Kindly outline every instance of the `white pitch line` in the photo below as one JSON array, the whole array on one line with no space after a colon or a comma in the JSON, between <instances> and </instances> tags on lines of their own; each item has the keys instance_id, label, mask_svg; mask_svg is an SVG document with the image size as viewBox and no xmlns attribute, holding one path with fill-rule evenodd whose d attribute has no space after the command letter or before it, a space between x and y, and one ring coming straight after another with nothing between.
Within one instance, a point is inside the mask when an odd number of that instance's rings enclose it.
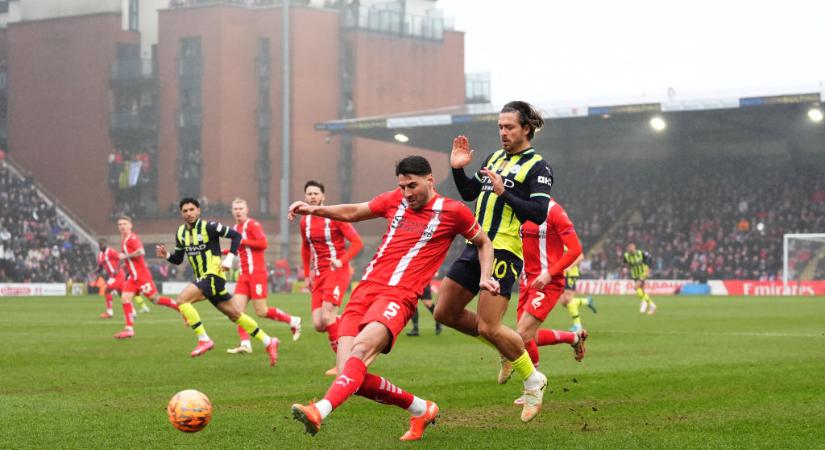
<instances>
[{"instance_id":1,"label":"white pitch line","mask_svg":"<svg viewBox=\"0 0 825 450\"><path fill-rule=\"evenodd\" d=\"M818 333L794 333L772 332L730 332L726 331L712 332L678 331L656 331L602 330L596 329L596 333L636 334L667 335L702 335L725 336L742 336L765 337L825 337L825 331Z\"/></svg>"}]
</instances>

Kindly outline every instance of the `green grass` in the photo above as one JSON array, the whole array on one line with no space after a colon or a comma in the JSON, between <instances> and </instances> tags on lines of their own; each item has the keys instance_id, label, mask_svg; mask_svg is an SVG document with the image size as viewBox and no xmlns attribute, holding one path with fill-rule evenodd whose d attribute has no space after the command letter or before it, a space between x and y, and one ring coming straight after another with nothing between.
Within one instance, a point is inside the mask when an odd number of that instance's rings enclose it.
<instances>
[{"instance_id":1,"label":"green grass","mask_svg":"<svg viewBox=\"0 0 825 450\"><path fill-rule=\"evenodd\" d=\"M522 424L512 400L519 395L519 382L496 385L497 357L486 347L449 329L436 338L431 318L422 307L422 337L401 337L395 351L376 362L372 370L417 395L439 402L442 412L440 423L426 433L424 445L435 448L825 448L825 298L750 298L658 297L659 311L654 317L639 315L637 302L631 297L597 297L599 315L581 312L591 335L584 363L574 363L569 346L543 347L541 368L550 378L550 387L542 414L531 424ZM122 326L119 310L115 320L96 319L103 305L100 297L37 298L0 298L0 448L335 448L390 448L423 445L397 441L407 426L407 412L354 397L332 415L315 438L304 435L302 426L290 419L290 403L321 398L332 380L322 375L334 363L324 335L311 330L308 296L272 296L269 303L305 317L304 336L294 344L285 325L261 319L264 328L284 341L278 366L271 369L261 346L256 342L254 355L226 355L225 349L238 343L233 326L206 302L197 305L217 348L202 358L189 358L196 339L177 315L159 306L137 319L137 337L124 342L111 338ZM164 407L173 394L189 387L206 393L215 405L212 423L201 433L185 434L174 430L167 420ZM566 311L558 306L547 323L556 328L569 327Z\"/></svg>"}]
</instances>

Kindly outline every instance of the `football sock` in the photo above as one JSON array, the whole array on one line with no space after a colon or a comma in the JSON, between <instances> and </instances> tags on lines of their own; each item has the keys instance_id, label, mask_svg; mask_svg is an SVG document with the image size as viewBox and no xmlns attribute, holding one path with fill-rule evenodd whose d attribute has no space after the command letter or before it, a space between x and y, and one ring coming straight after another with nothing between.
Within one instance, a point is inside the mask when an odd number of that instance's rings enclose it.
<instances>
[{"instance_id":1,"label":"football sock","mask_svg":"<svg viewBox=\"0 0 825 450\"><path fill-rule=\"evenodd\" d=\"M201 321L199 314L193 306L189 303L184 303L179 306L179 310L184 317L189 327L193 329L200 341L206 341L210 340Z\"/></svg>"},{"instance_id":2,"label":"football sock","mask_svg":"<svg viewBox=\"0 0 825 450\"><path fill-rule=\"evenodd\" d=\"M636 290L637 296L638 296L640 300L645 300L646 295L643 289L644 288L638 287Z\"/></svg>"},{"instance_id":3,"label":"football sock","mask_svg":"<svg viewBox=\"0 0 825 450\"><path fill-rule=\"evenodd\" d=\"M435 314L434 313L435 304L430 305L426 305L425 303L425 306L429 311L431 314Z\"/></svg>"},{"instance_id":4,"label":"football sock","mask_svg":"<svg viewBox=\"0 0 825 450\"><path fill-rule=\"evenodd\" d=\"M143 307L145 304L145 302L142 296L138 295L137 295L133 297L133 300L136 305L140 307Z\"/></svg>"},{"instance_id":5,"label":"football sock","mask_svg":"<svg viewBox=\"0 0 825 450\"><path fill-rule=\"evenodd\" d=\"M330 412L339 406L351 396L360 389L365 377L367 368L363 361L356 357L350 357L346 362L341 372L329 388L322 401L326 400L329 404L330 408ZM322 418L326 417L329 413L324 414L324 411L319 407Z\"/></svg>"},{"instance_id":6,"label":"football sock","mask_svg":"<svg viewBox=\"0 0 825 450\"><path fill-rule=\"evenodd\" d=\"M512 366L514 370L519 376L524 381L528 380L535 370L533 364L529 355L526 349L523 354L516 359L511 362Z\"/></svg>"},{"instance_id":7,"label":"football sock","mask_svg":"<svg viewBox=\"0 0 825 450\"><path fill-rule=\"evenodd\" d=\"M574 344L578 338L576 333L572 332L549 329L539 329L537 333L536 342L537 346L553 345L561 343Z\"/></svg>"},{"instance_id":8,"label":"football sock","mask_svg":"<svg viewBox=\"0 0 825 450\"><path fill-rule=\"evenodd\" d=\"M326 326L326 330L328 337L329 343L331 348L334 353L337 353L338 334L338 330L339 320L337 319Z\"/></svg>"},{"instance_id":9,"label":"football sock","mask_svg":"<svg viewBox=\"0 0 825 450\"><path fill-rule=\"evenodd\" d=\"M134 312L132 302L127 303L123 303L122 305L125 318L125 324L127 328L133 328L133 314Z\"/></svg>"},{"instance_id":10,"label":"football sock","mask_svg":"<svg viewBox=\"0 0 825 450\"><path fill-rule=\"evenodd\" d=\"M278 308L270 307L267 311L266 315L269 319L281 322L287 323L291 323L292 317L288 314Z\"/></svg>"},{"instance_id":11,"label":"football sock","mask_svg":"<svg viewBox=\"0 0 825 450\"><path fill-rule=\"evenodd\" d=\"M113 303L112 299L112 295L107 290L105 293L105 304L106 310L110 315L112 311L112 303Z\"/></svg>"},{"instance_id":12,"label":"football sock","mask_svg":"<svg viewBox=\"0 0 825 450\"><path fill-rule=\"evenodd\" d=\"M180 311L178 304L172 299L168 297L164 297L162 296L157 300L156 304L167 307L171 309L173 309L177 311Z\"/></svg>"},{"instance_id":13,"label":"football sock","mask_svg":"<svg viewBox=\"0 0 825 450\"><path fill-rule=\"evenodd\" d=\"M238 327L237 325L238 334L242 344L245 342L249 342L250 338L249 333L247 333L245 329L239 325Z\"/></svg>"},{"instance_id":14,"label":"football sock","mask_svg":"<svg viewBox=\"0 0 825 450\"><path fill-rule=\"evenodd\" d=\"M263 331L258 327L256 321L249 316L242 312L236 323L240 327L244 329L249 335L256 338L262 342L264 346L269 346L271 342L271 338Z\"/></svg>"},{"instance_id":15,"label":"football sock","mask_svg":"<svg viewBox=\"0 0 825 450\"><path fill-rule=\"evenodd\" d=\"M539 354L538 347L534 339L532 339L525 343L525 348L530 357L530 359L535 367L539 364Z\"/></svg>"},{"instance_id":16,"label":"football sock","mask_svg":"<svg viewBox=\"0 0 825 450\"><path fill-rule=\"evenodd\" d=\"M579 308L581 305L581 299L577 298L573 298L567 305L566 308L568 312L573 320L574 325L581 326L581 321L580 317Z\"/></svg>"},{"instance_id":17,"label":"football sock","mask_svg":"<svg viewBox=\"0 0 825 450\"><path fill-rule=\"evenodd\" d=\"M418 330L419 318L418 308L416 308L412 317L411 320L413 327L414 330Z\"/></svg>"},{"instance_id":18,"label":"football sock","mask_svg":"<svg viewBox=\"0 0 825 450\"><path fill-rule=\"evenodd\" d=\"M380 403L393 405L408 410L412 407L415 397L411 394L400 389L384 378L370 373L366 373L362 384L355 394ZM413 415L419 415L424 413L421 412ZM425 407L426 409L426 402L424 402Z\"/></svg>"}]
</instances>

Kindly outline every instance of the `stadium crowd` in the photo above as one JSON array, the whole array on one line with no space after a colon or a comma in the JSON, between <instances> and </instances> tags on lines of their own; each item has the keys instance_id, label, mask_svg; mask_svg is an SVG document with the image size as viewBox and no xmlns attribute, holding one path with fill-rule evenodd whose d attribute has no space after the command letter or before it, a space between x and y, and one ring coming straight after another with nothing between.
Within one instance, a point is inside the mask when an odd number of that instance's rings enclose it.
<instances>
[{"instance_id":1,"label":"stadium crowd","mask_svg":"<svg viewBox=\"0 0 825 450\"><path fill-rule=\"evenodd\" d=\"M89 272L95 268L95 255L88 243L84 243L62 223L54 207L41 198L31 177L21 177L14 173L0 160L0 281L13 282L64 282L70 280L84 280Z\"/></svg>"},{"instance_id":2,"label":"stadium crowd","mask_svg":"<svg viewBox=\"0 0 825 450\"><path fill-rule=\"evenodd\" d=\"M574 220L586 250L591 250L582 266L584 278L624 278L622 256L626 243L633 242L652 255L651 277L666 279L743 279L770 280L782 278L782 234L825 231L825 181L821 176L825 171L824 161L772 158L768 161L756 161L721 158L674 161L664 165L656 162L636 162L612 165L610 170L596 171L595 176L571 177L584 181L567 190L560 182L556 194ZM800 271L813 254L802 252L791 264ZM593 167L579 169L593 173Z\"/></svg>"}]
</instances>

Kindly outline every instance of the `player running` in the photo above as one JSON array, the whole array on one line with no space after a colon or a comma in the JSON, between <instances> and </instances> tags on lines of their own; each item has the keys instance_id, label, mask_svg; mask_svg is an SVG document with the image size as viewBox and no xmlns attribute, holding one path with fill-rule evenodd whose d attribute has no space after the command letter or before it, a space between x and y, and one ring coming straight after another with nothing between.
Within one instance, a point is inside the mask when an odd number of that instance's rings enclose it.
<instances>
[{"instance_id":1,"label":"player running","mask_svg":"<svg viewBox=\"0 0 825 450\"><path fill-rule=\"evenodd\" d=\"M301 331L301 318L297 316L292 316L278 308L268 306L267 302L268 292L268 274L264 259L264 252L268 244L266 236L260 223L248 215L249 209L246 201L237 197L232 203L232 213L236 222L233 229L241 234L242 238L238 251L240 262L240 273L232 299L239 307L241 311L245 310L251 298L257 317L267 318L288 324L292 333L294 342L299 339ZM241 340L239 347L227 349L227 353L238 354L253 353L249 334L239 325L237 330Z\"/></svg>"},{"instance_id":2,"label":"player running","mask_svg":"<svg viewBox=\"0 0 825 450\"><path fill-rule=\"evenodd\" d=\"M579 262L584 258L581 254L574 264L566 269L564 273L564 290L560 302L567 310L573 320L573 324L569 331L577 332L583 328L580 316L579 307L586 306L595 314L597 310L592 296L584 297L575 297L575 293L577 288L577 282L580 275Z\"/></svg>"},{"instance_id":3,"label":"player running","mask_svg":"<svg viewBox=\"0 0 825 450\"><path fill-rule=\"evenodd\" d=\"M187 258L195 274L195 281L187 285L177 297L180 307L180 311L187 323L195 332L198 338L198 345L191 353L191 357L199 357L214 347L214 343L209 337L193 304L207 298L217 309L252 336L260 340L265 347L270 358L270 367L277 363L279 340L271 337L260 329L254 319L245 314L235 302L227 301L231 298L225 286L226 279L224 272L230 270L242 240L242 234L217 222L205 222L200 219L200 205L196 199L187 197L180 201L179 206L184 223L179 228L175 236L176 246L175 251L171 254L162 243L156 247L157 256L177 265ZM221 261L220 237L232 239L229 254Z\"/></svg>"},{"instance_id":4,"label":"player running","mask_svg":"<svg viewBox=\"0 0 825 450\"><path fill-rule=\"evenodd\" d=\"M399 189L382 194L365 203L328 206L315 206L299 201L290 206L290 218L297 214L316 216L351 222L382 217L388 219L388 228L377 251L345 308L341 320L337 355L339 374L321 401L307 405L293 404L292 416L304 424L307 432L313 435L319 431L322 421L354 393L383 404L395 405L411 412L410 428L400 440L420 440L427 426L435 421L440 409L434 402L422 399L402 390L380 376L367 372L367 368L380 353L389 353L416 307L417 300L443 260L454 237L461 234L478 248L481 274L480 289L497 292L498 284L491 276L493 255L491 243L468 208L460 202L443 197L435 192L433 179L429 162L421 156L409 156L398 162L396 167Z\"/></svg>"},{"instance_id":5,"label":"player running","mask_svg":"<svg viewBox=\"0 0 825 450\"><path fill-rule=\"evenodd\" d=\"M630 275L634 282L637 295L641 301L640 309L640 313L646 313L652 316L656 311L656 306L644 289L646 279L649 274L649 266L650 256L648 252L636 249L635 243L627 243L626 251L623 255L623 261L628 267Z\"/></svg>"},{"instance_id":6,"label":"player running","mask_svg":"<svg viewBox=\"0 0 825 450\"><path fill-rule=\"evenodd\" d=\"M527 221L521 227L524 262L524 270L521 276L517 314L518 321L517 330L522 338L533 365L537 366L539 362L538 346L566 343L573 347L575 359L580 362L585 356L585 341L588 335L585 329L573 332L539 328L558 301L564 290L564 271L578 259L582 252L581 245L572 223L564 209L555 200L551 200L548 206L546 221L540 225ZM508 361L502 361L502 368L499 373L498 381L503 384L508 380L513 370ZM516 401L518 405L527 399L523 397Z\"/></svg>"},{"instance_id":7,"label":"player running","mask_svg":"<svg viewBox=\"0 0 825 450\"><path fill-rule=\"evenodd\" d=\"M118 256L120 260L124 261L127 272L127 277L123 284L123 288L121 297L126 324L125 329L113 336L117 339L127 339L134 336L134 308L131 300L137 295L142 294L156 304L179 311L177 303L169 297L161 296L157 289L152 276L144 260L145 252L142 242L132 230L133 225L130 216L121 216L118 220L118 229L122 237L121 252Z\"/></svg>"},{"instance_id":8,"label":"player running","mask_svg":"<svg viewBox=\"0 0 825 450\"><path fill-rule=\"evenodd\" d=\"M433 315L435 306L433 299L431 286L429 282L425 287L420 301ZM407 336L416 337L420 335L419 330L419 312L417 307L411 320L413 326L411 330L407 332ZM441 335L442 327L440 323L436 321L435 324L435 335Z\"/></svg>"},{"instance_id":9,"label":"player running","mask_svg":"<svg viewBox=\"0 0 825 450\"><path fill-rule=\"evenodd\" d=\"M113 302L112 293L114 292L119 294L122 290L125 278L125 274L122 267L116 250L108 246L106 239L98 239L99 251L97 255L98 272L106 276L106 286L104 289L105 307L105 311L98 316L102 318L108 319L113 317Z\"/></svg>"},{"instance_id":10,"label":"player running","mask_svg":"<svg viewBox=\"0 0 825 450\"><path fill-rule=\"evenodd\" d=\"M350 282L350 272L349 261L357 255L364 246L360 236L351 224L324 218L315 218L308 215L301 218L300 225L302 240L302 256L304 275L311 293L311 305L313 324L316 331L327 333L329 342L333 352L337 352L338 329L339 331L338 311ZM311 206L323 206L325 199L325 189L322 183L310 179L305 185L305 203ZM327 371L327 375L338 375L334 368ZM350 242L349 248L345 248L345 239Z\"/></svg>"},{"instance_id":11,"label":"player running","mask_svg":"<svg viewBox=\"0 0 825 450\"><path fill-rule=\"evenodd\" d=\"M543 126L543 119L533 107L525 102L515 101L504 106L499 115L498 124L502 148L494 152L485 159L480 170L471 178L467 178L463 169L471 162L473 153L465 136L455 137L450 160L454 180L464 201L476 200L476 218L491 239L495 253L493 276L500 284L500 294L489 291L479 291L479 265L476 248L470 243L459 258L454 262L439 289L439 299L435 311L435 320L494 346L512 365L523 381L525 402L521 415L521 421L528 422L539 413L547 383L546 377L533 366L519 334L501 322L509 302L512 287L520 273L522 264L522 246L519 230L520 225L528 220L540 225L545 221L553 178L552 169L535 150L530 143L536 131ZM470 312L465 306L479 293L477 313Z\"/></svg>"}]
</instances>

